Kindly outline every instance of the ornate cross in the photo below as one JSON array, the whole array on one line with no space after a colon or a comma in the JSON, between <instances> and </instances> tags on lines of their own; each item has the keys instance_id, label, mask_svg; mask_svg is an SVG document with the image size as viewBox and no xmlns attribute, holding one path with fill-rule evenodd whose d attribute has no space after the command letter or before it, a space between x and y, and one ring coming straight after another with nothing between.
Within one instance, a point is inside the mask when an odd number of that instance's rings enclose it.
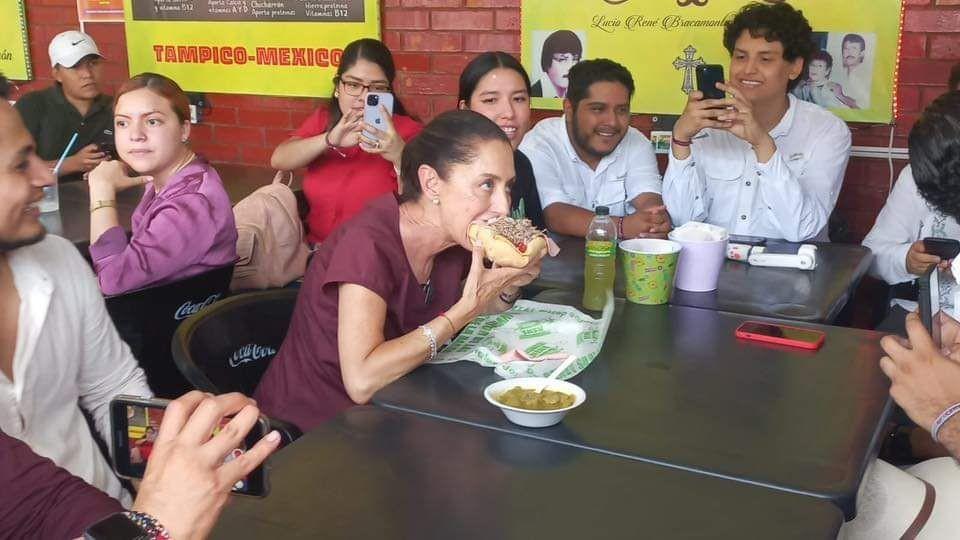
<instances>
[{"instance_id":1,"label":"ornate cross","mask_svg":"<svg viewBox=\"0 0 960 540\"><path fill-rule=\"evenodd\" d=\"M683 70L684 74L682 87L682 91L687 94L694 90L694 70L697 66L705 63L702 57L694 58L698 50L690 44L683 49L684 57L678 57L672 62L676 70Z\"/></svg>"}]
</instances>

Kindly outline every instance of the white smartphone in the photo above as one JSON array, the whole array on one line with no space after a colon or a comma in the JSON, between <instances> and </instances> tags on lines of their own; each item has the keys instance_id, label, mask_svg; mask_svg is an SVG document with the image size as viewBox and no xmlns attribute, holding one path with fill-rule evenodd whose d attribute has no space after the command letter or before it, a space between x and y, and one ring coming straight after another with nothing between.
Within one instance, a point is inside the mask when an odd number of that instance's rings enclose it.
<instances>
[{"instance_id":1,"label":"white smartphone","mask_svg":"<svg viewBox=\"0 0 960 540\"><path fill-rule=\"evenodd\" d=\"M393 113L394 97L392 93L380 92L369 92L366 97L364 105L364 122L382 131L386 129L386 125L381 108L381 104L386 108L390 115ZM377 137L368 132L364 132L366 137L375 140Z\"/></svg>"}]
</instances>

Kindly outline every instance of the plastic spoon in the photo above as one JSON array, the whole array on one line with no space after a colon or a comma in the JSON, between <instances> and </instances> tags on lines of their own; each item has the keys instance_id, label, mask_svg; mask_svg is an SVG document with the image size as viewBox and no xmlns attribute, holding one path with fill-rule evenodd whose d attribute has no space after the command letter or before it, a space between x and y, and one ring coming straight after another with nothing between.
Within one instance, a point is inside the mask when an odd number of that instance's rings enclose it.
<instances>
[{"instance_id":1,"label":"plastic spoon","mask_svg":"<svg viewBox=\"0 0 960 540\"><path fill-rule=\"evenodd\" d=\"M544 390L551 380L555 380L564 370L576 360L576 355L570 355L567 359L562 362L553 372L549 374L543 382L539 384L539 387L534 389L536 393L540 393Z\"/></svg>"}]
</instances>

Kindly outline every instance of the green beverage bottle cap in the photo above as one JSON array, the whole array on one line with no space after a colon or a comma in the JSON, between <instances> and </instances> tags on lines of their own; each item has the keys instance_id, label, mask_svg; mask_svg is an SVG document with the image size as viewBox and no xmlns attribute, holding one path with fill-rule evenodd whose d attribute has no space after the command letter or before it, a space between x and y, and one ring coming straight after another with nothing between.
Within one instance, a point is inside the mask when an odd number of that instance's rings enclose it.
<instances>
[{"instance_id":1,"label":"green beverage bottle cap","mask_svg":"<svg viewBox=\"0 0 960 540\"><path fill-rule=\"evenodd\" d=\"M595 212L597 216L608 216L609 214L609 208L606 206L598 206L595 208Z\"/></svg>"}]
</instances>

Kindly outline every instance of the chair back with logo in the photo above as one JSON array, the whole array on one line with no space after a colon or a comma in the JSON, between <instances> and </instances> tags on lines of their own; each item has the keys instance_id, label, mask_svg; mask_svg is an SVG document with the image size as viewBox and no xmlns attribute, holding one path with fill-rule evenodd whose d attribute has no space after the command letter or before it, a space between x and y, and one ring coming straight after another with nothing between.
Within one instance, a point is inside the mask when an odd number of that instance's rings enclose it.
<instances>
[{"instance_id":1,"label":"chair back with logo","mask_svg":"<svg viewBox=\"0 0 960 540\"><path fill-rule=\"evenodd\" d=\"M178 328L171 344L172 355L179 370L196 389L212 393L239 392L252 396L263 374L282 345L293 313L298 289L272 289L239 294L205 308ZM271 428L279 430L285 443L299 438L300 431L291 424L271 418Z\"/></svg>"},{"instance_id":2,"label":"chair back with logo","mask_svg":"<svg viewBox=\"0 0 960 540\"><path fill-rule=\"evenodd\" d=\"M216 393L236 391L252 396L260 379L279 349L286 335L293 312L298 289L272 289L239 294L202 310L178 329L171 345L174 361L181 372L192 385L199 390Z\"/></svg>"},{"instance_id":3,"label":"chair back with logo","mask_svg":"<svg viewBox=\"0 0 960 540\"><path fill-rule=\"evenodd\" d=\"M171 357L170 343L175 330L181 323L227 295L233 271L233 265L218 268L178 281L106 298L106 306L121 337L129 346L145 372L149 383L156 396L167 398L175 398L190 390L191 386L177 369Z\"/></svg>"}]
</instances>

